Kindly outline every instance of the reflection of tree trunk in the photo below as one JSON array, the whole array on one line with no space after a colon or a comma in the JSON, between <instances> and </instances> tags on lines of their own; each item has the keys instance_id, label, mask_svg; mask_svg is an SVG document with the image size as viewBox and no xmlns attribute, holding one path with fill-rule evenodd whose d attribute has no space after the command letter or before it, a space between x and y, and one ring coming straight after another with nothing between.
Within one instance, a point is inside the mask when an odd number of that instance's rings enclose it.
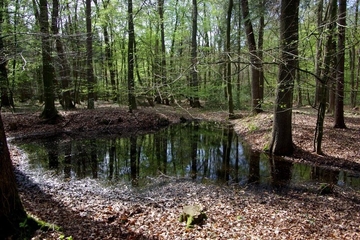
<instances>
[{"instance_id":1,"label":"reflection of tree trunk","mask_svg":"<svg viewBox=\"0 0 360 240\"><path fill-rule=\"evenodd\" d=\"M138 175L139 173L137 171L137 136L131 136L130 139L130 166L131 182L133 186L138 186Z\"/></svg>"},{"instance_id":2,"label":"reflection of tree trunk","mask_svg":"<svg viewBox=\"0 0 360 240\"><path fill-rule=\"evenodd\" d=\"M111 180L113 178L114 166L116 152L115 141L117 140L112 140L110 141L109 158L109 180Z\"/></svg>"},{"instance_id":3,"label":"reflection of tree trunk","mask_svg":"<svg viewBox=\"0 0 360 240\"><path fill-rule=\"evenodd\" d=\"M312 180L316 180L327 183L332 184L337 184L338 178L340 172L339 171L335 171L328 169L317 167L312 167L311 174L311 178Z\"/></svg>"},{"instance_id":4,"label":"reflection of tree trunk","mask_svg":"<svg viewBox=\"0 0 360 240\"><path fill-rule=\"evenodd\" d=\"M97 145L96 140L92 140L94 139L90 140L90 150L91 162L91 166L93 178L97 178L98 176L98 169L97 152Z\"/></svg>"},{"instance_id":5,"label":"reflection of tree trunk","mask_svg":"<svg viewBox=\"0 0 360 240\"><path fill-rule=\"evenodd\" d=\"M196 123L194 123L192 132L191 133L191 154L191 177L194 179L198 178L197 177L197 151L198 145L197 143L199 139L199 125Z\"/></svg>"},{"instance_id":6,"label":"reflection of tree trunk","mask_svg":"<svg viewBox=\"0 0 360 240\"><path fill-rule=\"evenodd\" d=\"M293 163L289 161L287 161L280 159L275 158L277 157L274 157L270 158L271 168L272 186L276 188L280 188L285 186L290 182L292 175L292 169Z\"/></svg>"},{"instance_id":7,"label":"reflection of tree trunk","mask_svg":"<svg viewBox=\"0 0 360 240\"><path fill-rule=\"evenodd\" d=\"M219 172L219 180L221 180L225 182L229 181L230 165L230 160L231 146L233 134L233 131L229 128L228 128L224 130L223 137L223 155L222 157L223 159L220 171Z\"/></svg>"},{"instance_id":8,"label":"reflection of tree trunk","mask_svg":"<svg viewBox=\"0 0 360 240\"><path fill-rule=\"evenodd\" d=\"M240 158L239 151L239 137L236 135L235 134L236 139L235 152L236 150L235 155L235 159L234 174L235 178L234 180L237 184L239 181L239 162Z\"/></svg>"},{"instance_id":9,"label":"reflection of tree trunk","mask_svg":"<svg viewBox=\"0 0 360 240\"><path fill-rule=\"evenodd\" d=\"M64 149L64 155L65 153L64 160L64 178L67 179L71 178L71 168L72 170L71 159L72 158L71 156L72 150L71 145L71 141L64 143L65 144Z\"/></svg>"},{"instance_id":10,"label":"reflection of tree trunk","mask_svg":"<svg viewBox=\"0 0 360 240\"><path fill-rule=\"evenodd\" d=\"M252 152L250 153L249 166L249 170L248 183L259 183L260 177L260 152Z\"/></svg>"},{"instance_id":11,"label":"reflection of tree trunk","mask_svg":"<svg viewBox=\"0 0 360 240\"><path fill-rule=\"evenodd\" d=\"M48 163L49 169L57 169L59 165L58 150L58 143L56 140L54 141L45 142L44 145L45 148L48 153Z\"/></svg>"},{"instance_id":12,"label":"reflection of tree trunk","mask_svg":"<svg viewBox=\"0 0 360 240\"><path fill-rule=\"evenodd\" d=\"M155 135L155 151L157 162L157 164L158 170L165 174L166 174L167 170L167 144L166 131L163 131Z\"/></svg>"}]
</instances>

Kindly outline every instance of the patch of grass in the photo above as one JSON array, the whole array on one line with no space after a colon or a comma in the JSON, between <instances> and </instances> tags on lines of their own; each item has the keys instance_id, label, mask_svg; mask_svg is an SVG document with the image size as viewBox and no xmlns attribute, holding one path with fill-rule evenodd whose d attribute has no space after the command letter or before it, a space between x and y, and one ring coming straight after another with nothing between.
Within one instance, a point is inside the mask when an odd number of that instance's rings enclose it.
<instances>
[{"instance_id":1,"label":"patch of grass","mask_svg":"<svg viewBox=\"0 0 360 240\"><path fill-rule=\"evenodd\" d=\"M257 125L253 123L249 123L248 127L249 131L249 132L253 132L259 130L259 126L257 126Z\"/></svg>"}]
</instances>

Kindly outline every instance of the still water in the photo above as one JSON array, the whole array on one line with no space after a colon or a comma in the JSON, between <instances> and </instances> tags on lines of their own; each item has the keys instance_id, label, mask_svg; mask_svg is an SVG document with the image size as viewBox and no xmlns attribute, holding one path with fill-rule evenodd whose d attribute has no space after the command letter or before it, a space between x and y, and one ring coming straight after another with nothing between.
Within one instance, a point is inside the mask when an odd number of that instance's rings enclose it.
<instances>
[{"instance_id":1,"label":"still water","mask_svg":"<svg viewBox=\"0 0 360 240\"><path fill-rule=\"evenodd\" d=\"M249 151L231 127L218 125L214 123L199 123L193 122L184 124L174 125L154 133L129 137L107 138L75 139L74 140L55 138L39 140L26 143L20 142L15 143L28 153L31 168L43 171L54 171L57 175L65 180L90 177L111 182L121 181L136 186L145 186L151 178L155 178L161 175L181 178L182 177L201 182L235 184L244 185L279 186L303 186L309 184L331 183L339 186L360 189L360 179L358 175L344 171L332 170L304 164L296 164L279 159L270 159L267 155Z\"/></svg>"}]
</instances>

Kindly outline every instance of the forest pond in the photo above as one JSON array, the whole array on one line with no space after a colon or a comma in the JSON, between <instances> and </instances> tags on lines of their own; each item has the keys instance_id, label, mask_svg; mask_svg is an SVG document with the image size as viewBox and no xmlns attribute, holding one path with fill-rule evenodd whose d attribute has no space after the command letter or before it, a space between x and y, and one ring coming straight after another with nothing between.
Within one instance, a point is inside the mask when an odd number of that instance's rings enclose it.
<instances>
[{"instance_id":1,"label":"forest pond","mask_svg":"<svg viewBox=\"0 0 360 240\"><path fill-rule=\"evenodd\" d=\"M276 186L300 187L325 183L329 183L346 188L360 189L360 174L344 171L334 170L303 164L289 162L279 159L271 159L266 155L262 153L251 152L236 134L230 126L225 126L214 123L200 122L192 122L170 126L155 133L123 137L118 137L64 140L60 138L49 138L28 142L15 141L15 144L25 151L29 157L30 168L39 171L52 171L65 181L73 179L94 178L111 183L116 182L121 182L138 187L146 186L151 180L160 176L190 179L204 183L236 184L244 186L261 186L265 187Z\"/></svg>"}]
</instances>

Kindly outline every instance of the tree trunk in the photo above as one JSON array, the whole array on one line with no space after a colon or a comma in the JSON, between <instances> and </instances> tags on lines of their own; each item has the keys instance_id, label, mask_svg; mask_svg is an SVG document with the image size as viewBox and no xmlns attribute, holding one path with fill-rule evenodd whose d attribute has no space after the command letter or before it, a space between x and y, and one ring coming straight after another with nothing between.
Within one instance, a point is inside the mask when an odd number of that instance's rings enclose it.
<instances>
[{"instance_id":1,"label":"tree trunk","mask_svg":"<svg viewBox=\"0 0 360 240\"><path fill-rule=\"evenodd\" d=\"M318 0L317 7L317 28L319 33L319 37L317 38L316 47L315 69L315 76L320 77L321 75L321 68L322 64L320 62L322 58L323 60L322 51L322 41L323 23L323 10L324 0ZM320 101L320 96L319 96L321 89L320 82L316 79L315 78L316 84L316 88L314 102L314 106L318 105Z\"/></svg>"},{"instance_id":2,"label":"tree trunk","mask_svg":"<svg viewBox=\"0 0 360 240\"><path fill-rule=\"evenodd\" d=\"M198 13L197 4L197 0L192 0L192 21L191 52L191 74L190 81L191 93L192 93L190 97L190 105L195 108L200 108L201 106L199 99L198 92L199 83L198 80L197 61L197 21Z\"/></svg>"},{"instance_id":3,"label":"tree trunk","mask_svg":"<svg viewBox=\"0 0 360 240\"><path fill-rule=\"evenodd\" d=\"M8 61L6 56L4 43L2 39L6 36L3 36L3 24L4 18L3 14L7 12L7 1L1 0L0 3L0 79L1 103L0 101L1 106L0 107L4 106L5 107L9 107L12 105L12 101L10 98L9 92L10 88L9 87L8 74L7 65Z\"/></svg>"},{"instance_id":4,"label":"tree trunk","mask_svg":"<svg viewBox=\"0 0 360 240\"><path fill-rule=\"evenodd\" d=\"M92 57L93 53L92 40L92 36L91 5L91 0L86 0L86 30L87 34L86 43L86 71L87 79L88 97L88 101L87 108L90 109L94 109L95 107L95 95L94 88L95 82L93 70Z\"/></svg>"},{"instance_id":5,"label":"tree trunk","mask_svg":"<svg viewBox=\"0 0 360 240\"><path fill-rule=\"evenodd\" d=\"M270 153L277 155L291 155L294 148L292 138L292 111L293 89L297 63L298 33L298 24L299 0L282 0L281 3L280 30L280 48L281 52L279 68L278 85L276 97L273 126L272 137L270 147Z\"/></svg>"},{"instance_id":6,"label":"tree trunk","mask_svg":"<svg viewBox=\"0 0 360 240\"><path fill-rule=\"evenodd\" d=\"M260 15L259 24L258 43L258 47L257 51L258 53L259 67L259 98L262 103L264 99L264 78L263 59L263 48L264 38L265 18L265 8L266 0L260 0Z\"/></svg>"},{"instance_id":7,"label":"tree trunk","mask_svg":"<svg viewBox=\"0 0 360 240\"><path fill-rule=\"evenodd\" d=\"M164 0L158 0L158 10L160 21L160 34L161 54L160 70L161 76L161 86L162 88L166 87L167 82L166 59L166 55L165 36L164 17ZM163 104L165 101L165 104L169 105L169 100L167 96L163 99L162 98Z\"/></svg>"},{"instance_id":8,"label":"tree trunk","mask_svg":"<svg viewBox=\"0 0 360 240\"><path fill-rule=\"evenodd\" d=\"M354 109L356 107L357 101L356 101L358 89L359 81L360 75L359 77L360 69L360 55L358 54L360 51L358 48L357 50L354 44L351 48L350 54L351 58L350 63L351 79L350 77L351 85L351 105ZM360 0L356 0L355 20L354 19L355 28L354 26L355 31L354 35L356 36L358 33L358 24L359 8ZM355 63L358 61L358 64Z\"/></svg>"},{"instance_id":9,"label":"tree trunk","mask_svg":"<svg viewBox=\"0 0 360 240\"><path fill-rule=\"evenodd\" d=\"M335 121L334 128L346 128L344 117L344 86L345 56L345 39L346 17L346 0L339 0L338 21L338 37L337 70L336 83L335 106Z\"/></svg>"},{"instance_id":10,"label":"tree trunk","mask_svg":"<svg viewBox=\"0 0 360 240\"><path fill-rule=\"evenodd\" d=\"M316 124L314 142L314 149L317 154L322 154L322 147L323 127L325 115L326 105L327 85L330 78L331 80L332 73L331 68L334 68L335 64L335 60L334 56L335 56L336 49L333 48L334 42L334 36L336 25L336 13L337 5L336 0L332 0L329 3L329 13L330 13L327 26L327 35L328 33L326 45L324 51L324 60L323 71L321 77L317 80L319 80L319 102L317 122Z\"/></svg>"},{"instance_id":11,"label":"tree trunk","mask_svg":"<svg viewBox=\"0 0 360 240\"><path fill-rule=\"evenodd\" d=\"M7 63L8 62L4 53L4 48L3 37L1 33L1 24L2 26L1 19L0 20L0 76L1 96L1 107L10 107L11 103L9 95L9 84L8 80ZM0 18L2 14L0 9Z\"/></svg>"},{"instance_id":12,"label":"tree trunk","mask_svg":"<svg viewBox=\"0 0 360 240\"><path fill-rule=\"evenodd\" d=\"M226 23L226 49L225 51L228 56L227 66L226 69L225 73L225 77L227 84L228 103L228 107L229 119L233 119L234 117L234 107L233 100L232 87L232 83L231 58L230 60L231 56L230 57L231 51L231 21L233 5L233 0L229 0Z\"/></svg>"},{"instance_id":13,"label":"tree trunk","mask_svg":"<svg viewBox=\"0 0 360 240\"><path fill-rule=\"evenodd\" d=\"M258 56L254 32L251 20L250 19L249 5L248 0L241 0L242 12L245 28L247 39L247 43L249 50L251 69L251 82L252 104L252 110L254 113L258 113L262 111L261 108L261 100L260 77L261 72L260 71L261 62Z\"/></svg>"},{"instance_id":14,"label":"tree trunk","mask_svg":"<svg viewBox=\"0 0 360 240\"><path fill-rule=\"evenodd\" d=\"M12 235L16 233L19 229L19 224L24 221L27 217L20 199L17 188L16 183L15 176L12 165L8 148L2 120L0 113L0 239L7 239L7 237Z\"/></svg>"},{"instance_id":15,"label":"tree trunk","mask_svg":"<svg viewBox=\"0 0 360 240\"><path fill-rule=\"evenodd\" d=\"M128 102L129 112L131 112L137 108L136 103L136 101L134 93L135 86L134 77L134 48L135 36L133 18L133 7L132 0L128 0L128 53Z\"/></svg>"},{"instance_id":16,"label":"tree trunk","mask_svg":"<svg viewBox=\"0 0 360 240\"><path fill-rule=\"evenodd\" d=\"M47 0L40 0L40 10L39 21L41 33L42 49L43 78L44 90L44 94L45 106L41 116L46 119L53 119L57 117L58 113L55 107L55 93L54 82L55 78L54 69L52 65L51 48L51 41L49 33L48 8Z\"/></svg>"},{"instance_id":17,"label":"tree trunk","mask_svg":"<svg viewBox=\"0 0 360 240\"><path fill-rule=\"evenodd\" d=\"M72 101L69 87L70 87L71 78L70 75L70 67L68 62L66 56L64 49L63 44L59 35L58 18L59 20L59 0L53 0L52 21L52 32L55 37L56 47L57 53L59 60L61 66L59 72L60 80L60 84L62 89L60 94L60 102L65 111L66 110L76 108Z\"/></svg>"}]
</instances>

